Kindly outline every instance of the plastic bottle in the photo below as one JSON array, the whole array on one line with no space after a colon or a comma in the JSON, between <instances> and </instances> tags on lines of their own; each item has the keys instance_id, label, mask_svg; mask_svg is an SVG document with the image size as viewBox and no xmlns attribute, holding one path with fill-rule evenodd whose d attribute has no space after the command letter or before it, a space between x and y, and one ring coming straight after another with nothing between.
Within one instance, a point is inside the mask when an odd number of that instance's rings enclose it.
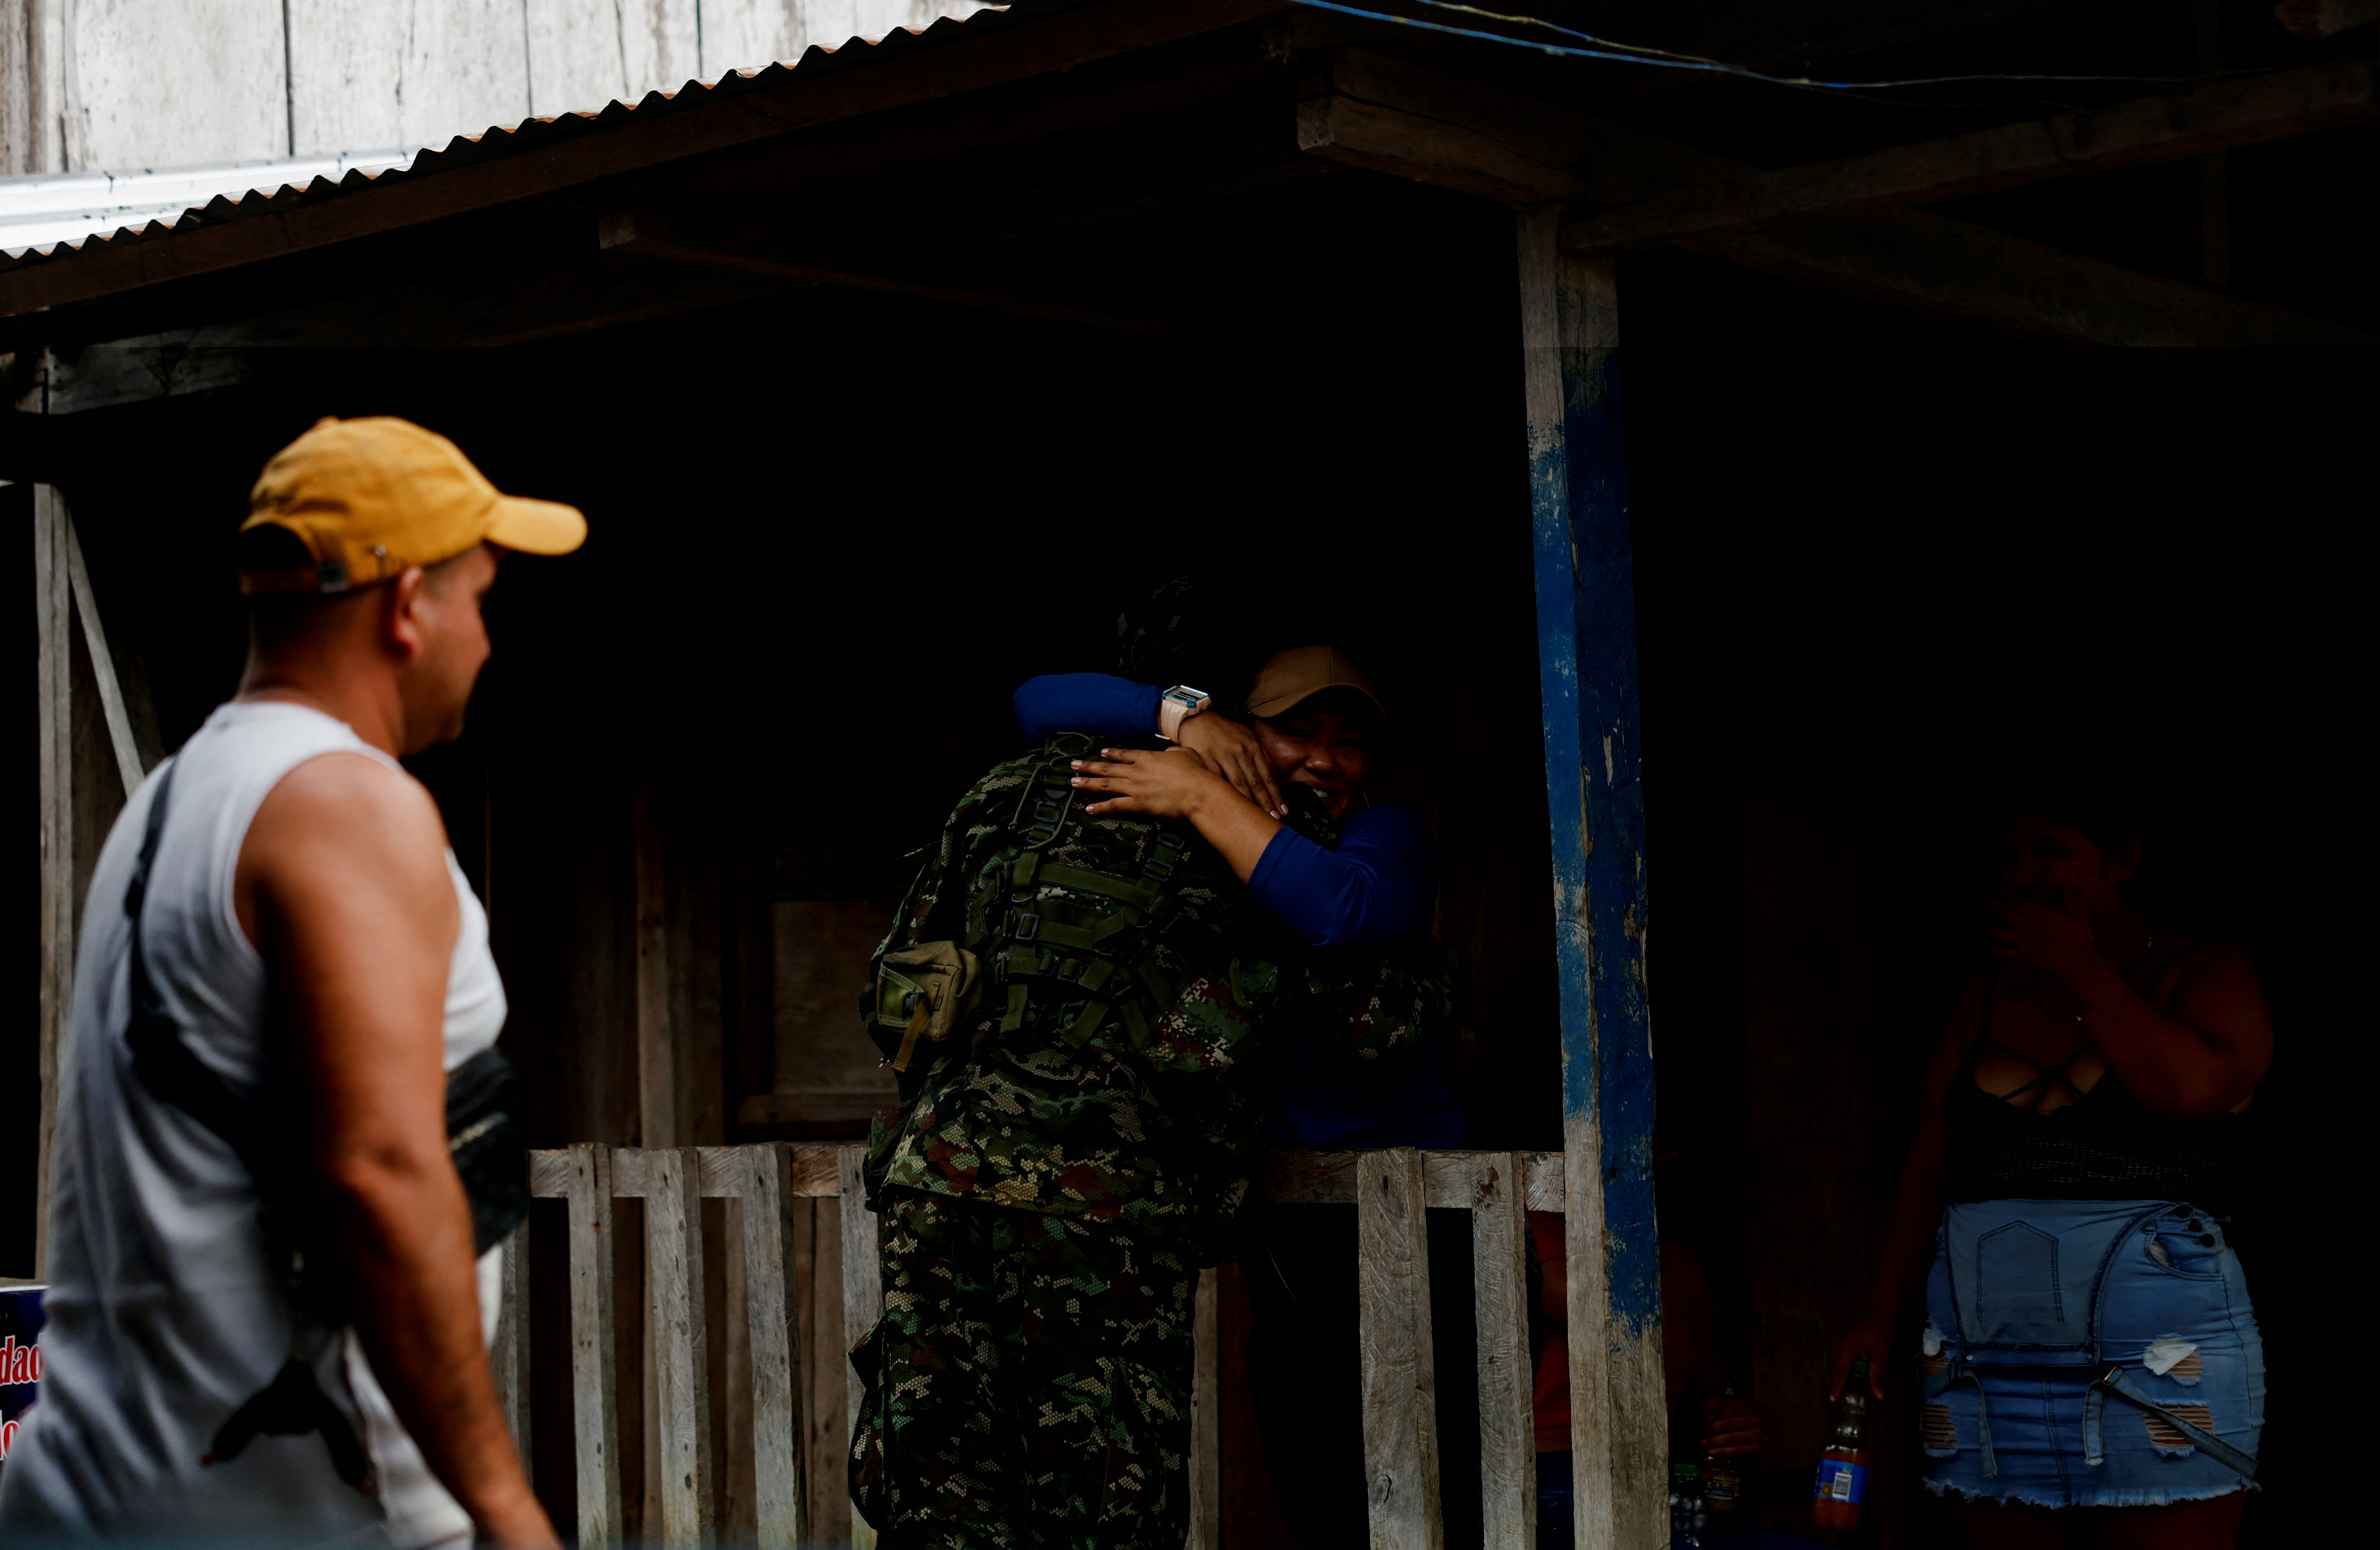
<instances>
[{"instance_id":1,"label":"plastic bottle","mask_svg":"<svg viewBox=\"0 0 2380 1550\"><path fill-rule=\"evenodd\" d=\"M1814 1496L1814 1523L1820 1528L1849 1532L1859 1526L1871 1466L1869 1364L1864 1356L1854 1360L1840 1399L1831 1406L1828 1439L1818 1461Z\"/></svg>"},{"instance_id":2,"label":"plastic bottle","mask_svg":"<svg viewBox=\"0 0 2380 1550\"><path fill-rule=\"evenodd\" d=\"M1733 1458L1721 1458L1706 1448L1701 1465L1701 1496L1706 1513L1725 1516L1729 1521L1741 1504L1742 1494L1742 1478L1739 1460ZM1732 1384L1724 1389L1725 1398L1731 1400L1736 1397Z\"/></svg>"}]
</instances>

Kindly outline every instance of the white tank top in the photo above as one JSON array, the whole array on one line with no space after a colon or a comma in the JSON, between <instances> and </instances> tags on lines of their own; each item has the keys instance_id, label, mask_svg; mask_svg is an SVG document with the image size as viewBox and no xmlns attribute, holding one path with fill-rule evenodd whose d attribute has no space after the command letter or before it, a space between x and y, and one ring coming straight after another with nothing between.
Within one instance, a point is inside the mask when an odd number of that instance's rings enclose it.
<instances>
[{"instance_id":1,"label":"white tank top","mask_svg":"<svg viewBox=\"0 0 2380 1550\"><path fill-rule=\"evenodd\" d=\"M292 1351L293 1328L265 1261L253 1183L228 1145L189 1116L152 1097L131 1069L128 1047L129 928L122 905L160 779L153 773L118 817L99 857L85 909L71 1010L61 1055L42 1391L0 1479L0 1539L14 1528L199 1539L235 1533L254 1543L302 1543L384 1527L398 1550L468 1539L469 1519L429 1472L348 1331L321 1342L313 1365L326 1393L355 1414L380 1476L376 1502L339 1481L320 1435L259 1437L232 1463L200 1465L222 1421L271 1381ZM342 722L301 705L237 702L220 707L175 757L170 805L149 887L142 927L151 978L187 1044L235 1090L254 1090L264 1063L265 963L237 921L232 883L246 833L264 797L298 764L334 751L361 755L404 772ZM444 1000L444 1066L450 1071L494 1043L507 1011L482 912L450 853L445 857L462 914ZM483 1332L492 1337L501 1269L499 1248L478 1265Z\"/></svg>"}]
</instances>

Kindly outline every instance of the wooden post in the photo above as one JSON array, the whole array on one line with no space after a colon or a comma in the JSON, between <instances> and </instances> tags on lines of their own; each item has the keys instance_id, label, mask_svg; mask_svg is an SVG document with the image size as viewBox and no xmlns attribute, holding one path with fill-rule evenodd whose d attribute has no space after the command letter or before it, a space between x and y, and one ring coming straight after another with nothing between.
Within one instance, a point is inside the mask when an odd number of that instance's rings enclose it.
<instances>
[{"instance_id":1,"label":"wooden post","mask_svg":"<svg viewBox=\"0 0 2380 1550\"><path fill-rule=\"evenodd\" d=\"M501 1290L491 1362L500 1404L526 1472L533 1466L529 1425L529 1224L526 1217L503 1245Z\"/></svg>"},{"instance_id":2,"label":"wooden post","mask_svg":"<svg viewBox=\"0 0 2380 1550\"><path fill-rule=\"evenodd\" d=\"M662 1544L670 1550L698 1550L711 1540L713 1513L707 1316L701 1229L701 1167L698 1148L645 1148L646 1179L645 1206L651 1302L648 1318L658 1385L662 1458L660 1515Z\"/></svg>"},{"instance_id":3,"label":"wooden post","mask_svg":"<svg viewBox=\"0 0 2380 1550\"><path fill-rule=\"evenodd\" d=\"M1206 1266L1197 1272L1193 1325L1194 1356L1190 1450L1188 1470L1191 1507L1187 1550L1221 1550L1219 1270Z\"/></svg>"},{"instance_id":4,"label":"wooden post","mask_svg":"<svg viewBox=\"0 0 2380 1550\"><path fill-rule=\"evenodd\" d=\"M850 1352L881 1317L883 1302L877 1217L867 1206L862 1173L867 1147L853 1144L840 1148L837 1156L842 1229L844 1334L842 1343L851 1423L856 1430L861 1410L863 1385L848 1358ZM855 1507L852 1513L852 1544L855 1550L875 1550L876 1533Z\"/></svg>"},{"instance_id":5,"label":"wooden post","mask_svg":"<svg viewBox=\"0 0 2380 1550\"><path fill-rule=\"evenodd\" d=\"M568 1194L575 1443L579 1545L585 1550L619 1544L624 1541L614 1323L613 1182L612 1147L579 1143L569 1147Z\"/></svg>"},{"instance_id":6,"label":"wooden post","mask_svg":"<svg viewBox=\"0 0 2380 1550\"><path fill-rule=\"evenodd\" d=\"M1536 1523L1536 1454L1531 1351L1528 1341L1526 1197L1521 1154L1490 1154L1475 1161L1472 1207L1484 1537L1484 1550L1535 1550Z\"/></svg>"},{"instance_id":7,"label":"wooden post","mask_svg":"<svg viewBox=\"0 0 2380 1550\"><path fill-rule=\"evenodd\" d=\"M794 1189L790 1151L780 1144L742 1148L749 1169L742 1212L755 1473L754 1493L757 1543L764 1550L789 1550L808 1538L803 1520L807 1501L803 1477L802 1372L794 1304Z\"/></svg>"},{"instance_id":8,"label":"wooden post","mask_svg":"<svg viewBox=\"0 0 2380 1550\"><path fill-rule=\"evenodd\" d=\"M1658 1265L1650 1160L1653 1090L1645 975L1645 892L1632 556L1621 410L1615 272L1609 259L1568 257L1559 248L1560 206L1524 209L1517 226L1536 590L1562 1031L1567 1274L1575 1496L1579 1550L1650 1550L1668 1542Z\"/></svg>"},{"instance_id":9,"label":"wooden post","mask_svg":"<svg viewBox=\"0 0 2380 1550\"><path fill-rule=\"evenodd\" d=\"M1444 1536L1440 1505L1423 1163L1418 1149L1402 1147L1362 1154L1357 1169L1359 1305L1366 1477L1372 1550L1442 1550Z\"/></svg>"},{"instance_id":10,"label":"wooden post","mask_svg":"<svg viewBox=\"0 0 2380 1550\"><path fill-rule=\"evenodd\" d=\"M33 486L38 698L37 718L39 825L41 870L38 1056L39 1081L34 1276L47 1275L53 1142L56 1125L63 1032L70 1006L75 954L72 743L71 612L67 511L58 491L45 484Z\"/></svg>"}]
</instances>

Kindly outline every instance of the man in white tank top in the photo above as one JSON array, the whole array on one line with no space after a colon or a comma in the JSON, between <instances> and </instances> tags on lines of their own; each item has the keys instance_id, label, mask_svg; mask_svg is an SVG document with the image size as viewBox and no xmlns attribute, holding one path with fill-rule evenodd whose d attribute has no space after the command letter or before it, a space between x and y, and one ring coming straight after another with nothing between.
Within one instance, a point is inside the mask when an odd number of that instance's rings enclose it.
<instances>
[{"instance_id":1,"label":"man in white tank top","mask_svg":"<svg viewBox=\"0 0 2380 1550\"><path fill-rule=\"evenodd\" d=\"M251 649L239 690L128 803L94 870L62 1065L42 1386L0 1483L0 1540L9 1544L97 1538L225 1543L556 1545L499 1413L484 1345L494 1324L499 1247L475 1265L473 1222L445 1134L445 1073L494 1043L505 1012L482 912L454 862L433 799L395 761L455 736L490 648L480 607L505 551L564 554L584 540L585 520L573 507L504 496L445 439L398 419L323 420L266 466L240 537L242 585L252 602ZM346 1260L348 1327L319 1328L293 1313L267 1258L256 1182L229 1141L180 1103L161 1096L128 1052L134 938L127 898L160 788L169 791L139 916L141 963L161 1022L235 1099L283 1083L310 1119L315 1192ZM260 1436L212 1457L234 1411L292 1374L318 1387L332 1412L313 1430Z\"/></svg>"}]
</instances>

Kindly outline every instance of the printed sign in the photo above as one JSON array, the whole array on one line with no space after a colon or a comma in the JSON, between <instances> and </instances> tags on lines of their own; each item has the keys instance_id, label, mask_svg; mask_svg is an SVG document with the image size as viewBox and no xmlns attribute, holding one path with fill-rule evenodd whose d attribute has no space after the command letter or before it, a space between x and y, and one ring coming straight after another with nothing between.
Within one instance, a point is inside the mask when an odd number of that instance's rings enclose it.
<instances>
[{"instance_id":1,"label":"printed sign","mask_svg":"<svg viewBox=\"0 0 2380 1550\"><path fill-rule=\"evenodd\" d=\"M42 1356L36 1340L43 1325L42 1289L38 1287L0 1288L0 1468L14 1446L23 1414L38 1397L38 1386L42 1374Z\"/></svg>"}]
</instances>

